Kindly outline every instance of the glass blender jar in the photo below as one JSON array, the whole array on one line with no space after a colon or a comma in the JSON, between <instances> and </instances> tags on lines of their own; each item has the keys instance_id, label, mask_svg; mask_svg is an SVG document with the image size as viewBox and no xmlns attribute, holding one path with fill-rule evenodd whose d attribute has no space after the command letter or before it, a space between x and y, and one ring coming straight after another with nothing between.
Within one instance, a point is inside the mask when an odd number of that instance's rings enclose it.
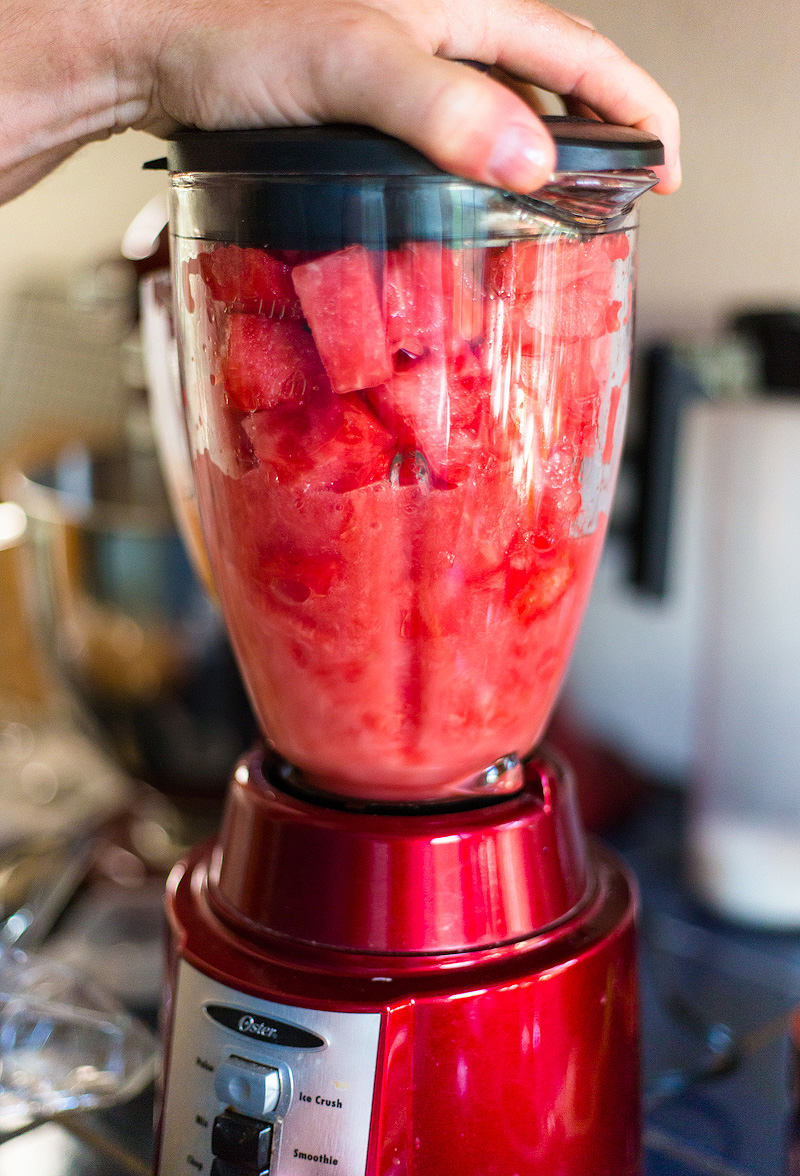
<instances>
[{"instance_id":1,"label":"glass blender jar","mask_svg":"<svg viewBox=\"0 0 800 1176\"><path fill-rule=\"evenodd\" d=\"M253 1171L288 1176L339 1165L352 1176L460 1172L478 1176L637 1171L639 1148L637 1030L632 893L618 865L584 843L565 770L534 752L561 681L602 546L621 447L629 376L637 198L654 185L663 147L648 134L585 120L549 119L558 147L558 172L547 187L525 198L446 175L405 145L361 127L180 133L170 145L172 251L184 400L201 520L219 598L266 743L237 765L220 841L196 854L175 876L169 904L174 936L172 1017L159 1173L178 1176L190 1155L220 1176Z\"/></svg>"},{"instance_id":2,"label":"glass blender jar","mask_svg":"<svg viewBox=\"0 0 800 1176\"><path fill-rule=\"evenodd\" d=\"M631 202L654 181L642 168L566 175L530 201L444 175L398 144L360 131L312 129L182 137L173 182L174 265L181 321L183 370L196 481L216 582L249 691L268 741L313 788L362 802L421 803L513 789L520 784L517 762L536 744L560 683L602 545L623 432L630 348L635 215ZM633 135L610 143L603 124L582 124L574 153L640 164L654 148Z\"/></svg>"}]
</instances>

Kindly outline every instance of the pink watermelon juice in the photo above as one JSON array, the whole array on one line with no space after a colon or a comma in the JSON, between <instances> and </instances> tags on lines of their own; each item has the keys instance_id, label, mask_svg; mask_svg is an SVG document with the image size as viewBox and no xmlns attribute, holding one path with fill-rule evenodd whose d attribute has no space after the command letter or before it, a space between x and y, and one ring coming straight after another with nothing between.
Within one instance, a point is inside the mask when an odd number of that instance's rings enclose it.
<instances>
[{"instance_id":1,"label":"pink watermelon juice","mask_svg":"<svg viewBox=\"0 0 800 1176\"><path fill-rule=\"evenodd\" d=\"M233 641L258 715L269 740L318 787L350 797L392 802L442 799L506 753L525 754L537 740L555 697L587 597L602 543L622 424L629 335L629 242L621 232L580 242L562 237L473 250L414 242L379 255L357 244L322 256L219 245L185 261L186 379L198 491L215 576Z\"/></svg>"}]
</instances>

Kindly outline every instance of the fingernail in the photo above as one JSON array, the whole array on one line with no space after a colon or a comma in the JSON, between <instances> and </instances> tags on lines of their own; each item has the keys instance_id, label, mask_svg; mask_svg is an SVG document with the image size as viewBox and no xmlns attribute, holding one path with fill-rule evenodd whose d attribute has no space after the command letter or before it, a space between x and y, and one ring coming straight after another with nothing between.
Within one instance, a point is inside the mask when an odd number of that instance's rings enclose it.
<instances>
[{"instance_id":1,"label":"fingernail","mask_svg":"<svg viewBox=\"0 0 800 1176\"><path fill-rule=\"evenodd\" d=\"M528 126L521 124L511 124L505 128L496 142L487 164L488 169L498 186L521 191L528 191L543 183L552 170L552 152L541 136Z\"/></svg>"}]
</instances>

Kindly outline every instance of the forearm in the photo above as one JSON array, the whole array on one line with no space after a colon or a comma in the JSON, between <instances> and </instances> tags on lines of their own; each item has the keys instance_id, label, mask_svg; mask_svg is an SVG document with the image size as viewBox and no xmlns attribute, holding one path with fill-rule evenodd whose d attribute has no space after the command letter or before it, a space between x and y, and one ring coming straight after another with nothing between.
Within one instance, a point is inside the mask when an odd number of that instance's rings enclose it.
<instances>
[{"instance_id":1,"label":"forearm","mask_svg":"<svg viewBox=\"0 0 800 1176\"><path fill-rule=\"evenodd\" d=\"M141 53L131 52L133 25L129 26L124 52L114 19L112 6L103 0L5 0L0 8L0 202L21 192L87 141L103 138L134 124L148 108L149 98L144 45ZM135 5L131 3L127 13L132 16Z\"/></svg>"}]
</instances>

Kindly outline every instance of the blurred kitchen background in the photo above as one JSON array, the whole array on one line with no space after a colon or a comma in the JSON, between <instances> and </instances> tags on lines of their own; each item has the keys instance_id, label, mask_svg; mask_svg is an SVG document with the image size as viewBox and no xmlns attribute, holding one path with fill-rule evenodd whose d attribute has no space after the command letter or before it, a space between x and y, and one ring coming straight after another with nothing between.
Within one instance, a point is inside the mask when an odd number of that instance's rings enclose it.
<instances>
[{"instance_id":1,"label":"blurred kitchen background","mask_svg":"<svg viewBox=\"0 0 800 1176\"><path fill-rule=\"evenodd\" d=\"M786 1015L800 996L800 447L800 114L800 7L722 0L583 0L575 7L651 73L675 99L682 115L684 184L678 195L641 201L637 355L628 447L609 541L552 735L578 768L587 819L594 829L632 819L615 837L664 917L648 923L655 958L704 978L706 1003L698 1017L644 989L650 1070L679 1076L654 1093L657 1108L692 1083L724 1074L731 1059L766 1049L768 1083L733 1077L743 1106L764 1125L784 1122ZM0 497L21 501L29 516L0 506L0 1017L3 1003L3 950L46 948L48 961L80 969L152 1022L160 985L162 880L181 848L215 826L226 769L253 730L215 611L181 546L157 472L138 336L137 284L146 265L121 262L120 242L137 213L166 190L165 174L141 169L164 148L147 134L131 133L84 148L31 191L0 209ZM703 1114L672 1122L669 1109L650 1126L651 1172L706 1171L777 1174L783 1139L715 1151L741 1167L691 1168L687 1140L710 1140ZM41 1114L102 1105L146 1081L148 1047L134 1035L115 1090L102 1092L83 1074L66 1102L0 1073L0 1132L26 1123L25 1097ZM657 1166L676 1138L683 1141L685 1167ZM740 1001L744 975L757 985L760 1013ZM89 1143L132 1172L110 1144L94 1134ZM779 1031L753 1038L771 1017Z\"/></svg>"}]
</instances>

